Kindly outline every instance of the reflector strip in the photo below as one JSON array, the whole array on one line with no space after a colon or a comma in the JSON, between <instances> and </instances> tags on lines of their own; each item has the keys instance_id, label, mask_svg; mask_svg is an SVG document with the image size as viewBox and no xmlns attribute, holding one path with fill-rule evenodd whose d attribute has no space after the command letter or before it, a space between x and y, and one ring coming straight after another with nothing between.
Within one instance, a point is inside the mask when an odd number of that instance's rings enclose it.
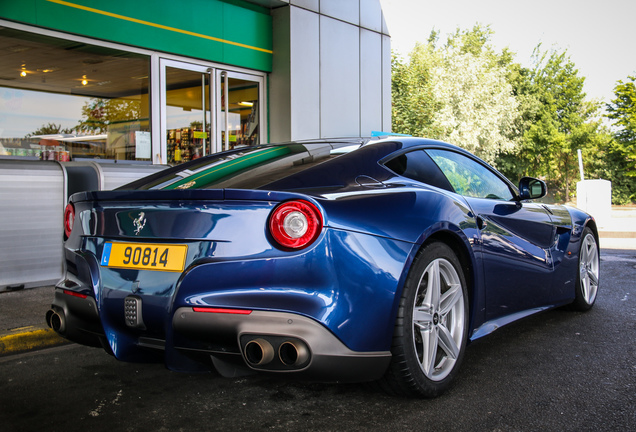
<instances>
[{"instance_id":1,"label":"reflector strip","mask_svg":"<svg viewBox=\"0 0 636 432\"><path fill-rule=\"evenodd\" d=\"M87 295L79 293L72 291L67 290L63 290L63 292L64 294L80 298L85 299L88 297Z\"/></svg>"},{"instance_id":2,"label":"reflector strip","mask_svg":"<svg viewBox=\"0 0 636 432\"><path fill-rule=\"evenodd\" d=\"M193 312L216 313L237 314L244 315L251 314L252 310L236 309L217 308L201 307L193 307Z\"/></svg>"}]
</instances>

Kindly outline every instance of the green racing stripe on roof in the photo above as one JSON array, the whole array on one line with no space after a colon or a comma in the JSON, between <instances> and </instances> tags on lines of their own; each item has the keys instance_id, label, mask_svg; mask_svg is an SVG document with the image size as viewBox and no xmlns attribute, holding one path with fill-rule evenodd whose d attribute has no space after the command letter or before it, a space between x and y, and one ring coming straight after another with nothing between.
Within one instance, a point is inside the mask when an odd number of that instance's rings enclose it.
<instances>
[{"instance_id":1,"label":"green racing stripe on roof","mask_svg":"<svg viewBox=\"0 0 636 432\"><path fill-rule=\"evenodd\" d=\"M164 190L181 189L192 189L203 188L208 184L241 171L274 159L280 158L291 153L291 149L286 146L284 147L275 147L258 150L235 159L232 159L182 179L163 188Z\"/></svg>"}]
</instances>

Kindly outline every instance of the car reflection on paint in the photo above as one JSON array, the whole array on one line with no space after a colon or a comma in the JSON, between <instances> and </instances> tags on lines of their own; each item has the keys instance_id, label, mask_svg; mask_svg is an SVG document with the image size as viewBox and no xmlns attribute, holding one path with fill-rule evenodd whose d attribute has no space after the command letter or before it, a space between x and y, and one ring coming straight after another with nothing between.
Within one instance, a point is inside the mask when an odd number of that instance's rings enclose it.
<instances>
[{"instance_id":1,"label":"car reflection on paint","mask_svg":"<svg viewBox=\"0 0 636 432\"><path fill-rule=\"evenodd\" d=\"M66 276L58 285L47 319L53 329L71 341L101 347L122 361L163 361L169 369L182 371L215 370L227 377L259 372L330 381L379 381L390 393L434 397L447 389L461 364L467 343L485 335L504 324L548 308L563 306L585 311L594 305L599 281L599 253L596 223L590 216L574 208L532 202L546 194L546 185L538 179L522 178L518 188L484 162L460 148L439 141L411 138L394 138L364 143L350 140L301 142L234 149L167 169L113 191L84 192L72 195L64 215Z\"/></svg>"}]
</instances>

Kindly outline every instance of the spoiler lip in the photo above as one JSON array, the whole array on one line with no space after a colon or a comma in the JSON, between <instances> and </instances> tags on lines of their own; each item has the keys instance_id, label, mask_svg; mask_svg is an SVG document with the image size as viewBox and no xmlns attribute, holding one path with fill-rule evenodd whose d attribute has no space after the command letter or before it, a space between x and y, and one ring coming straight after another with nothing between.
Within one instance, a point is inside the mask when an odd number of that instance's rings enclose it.
<instances>
[{"instance_id":1,"label":"spoiler lip","mask_svg":"<svg viewBox=\"0 0 636 432\"><path fill-rule=\"evenodd\" d=\"M88 191L75 193L70 198L71 202L94 201L170 201L208 200L212 201L235 200L278 201L282 201L291 199L308 198L306 194L295 192L286 192L271 190L241 189L192 189L190 190L122 190L100 191Z\"/></svg>"}]
</instances>

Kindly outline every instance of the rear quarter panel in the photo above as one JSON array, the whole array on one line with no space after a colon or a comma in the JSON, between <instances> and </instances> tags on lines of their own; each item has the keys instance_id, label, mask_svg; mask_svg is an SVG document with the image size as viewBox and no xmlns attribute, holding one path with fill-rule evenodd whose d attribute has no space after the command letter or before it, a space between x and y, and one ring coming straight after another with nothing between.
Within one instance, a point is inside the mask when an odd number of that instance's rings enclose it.
<instances>
[{"instance_id":1,"label":"rear quarter panel","mask_svg":"<svg viewBox=\"0 0 636 432\"><path fill-rule=\"evenodd\" d=\"M411 248L404 263L391 310L391 318L395 319L405 280L412 263L421 247L427 242L435 239L448 242L452 238L451 246L462 250L456 252L466 260L466 278L469 283L471 329L483 323L485 298L483 286L483 275L478 260L480 252L478 239L479 234L473 214L459 196L439 189L400 179L399 182L385 182L387 187L378 189L361 187L335 193L324 193L316 199L325 210L329 226L340 230L362 232L376 236L394 239L410 243ZM360 247L356 253L364 253L364 248Z\"/></svg>"}]
</instances>

